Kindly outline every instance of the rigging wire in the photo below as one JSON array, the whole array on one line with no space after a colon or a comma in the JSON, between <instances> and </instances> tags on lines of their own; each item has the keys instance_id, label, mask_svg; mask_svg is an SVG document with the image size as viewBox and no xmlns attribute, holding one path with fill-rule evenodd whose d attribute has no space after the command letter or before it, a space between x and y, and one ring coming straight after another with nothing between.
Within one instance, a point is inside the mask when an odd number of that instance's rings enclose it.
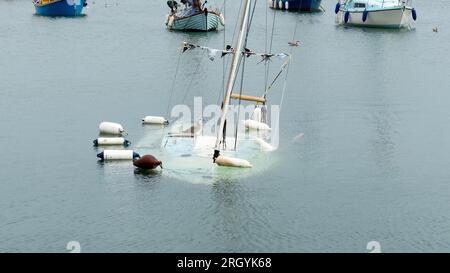
<instances>
[{"instance_id":1,"label":"rigging wire","mask_svg":"<svg viewBox=\"0 0 450 273\"><path fill-rule=\"evenodd\" d=\"M268 53L272 52L273 42L275 26L277 9L275 7L273 17L271 34L270 45ZM270 70L270 64L271 63L267 62L266 63L265 69L266 67L265 76L265 90L267 90L268 79L268 75ZM266 93L264 96L265 100L266 98Z\"/></svg>"},{"instance_id":2,"label":"rigging wire","mask_svg":"<svg viewBox=\"0 0 450 273\"><path fill-rule=\"evenodd\" d=\"M294 54L294 47L291 47L290 52L290 56L289 63L287 64L285 76L281 95L279 108L281 114L284 101L285 95L287 88L287 79L289 74L290 66L291 66ZM292 41L296 41L297 32L299 23L300 20L298 19L297 18L296 23L294 30L293 37ZM301 9L301 7L299 7L299 12Z\"/></svg>"},{"instance_id":3,"label":"rigging wire","mask_svg":"<svg viewBox=\"0 0 450 273\"><path fill-rule=\"evenodd\" d=\"M296 36L299 23L299 21L300 21L298 17L300 16L297 16L296 21L296 23L294 29L293 37L292 41L295 41L295 38ZM299 13L301 12L301 8L303 1L304 0L301 0L300 3L298 11Z\"/></svg>"},{"instance_id":4,"label":"rigging wire","mask_svg":"<svg viewBox=\"0 0 450 273\"><path fill-rule=\"evenodd\" d=\"M180 50L178 57L175 74L169 92L170 93L166 111L166 116L168 120L169 118L169 110L172 103L172 100L176 82L178 75L180 65L181 61L182 54L182 50ZM163 128L161 137L164 137L165 131L165 125ZM172 120L168 121L171 122Z\"/></svg>"},{"instance_id":5,"label":"rigging wire","mask_svg":"<svg viewBox=\"0 0 450 273\"><path fill-rule=\"evenodd\" d=\"M245 55L242 62L241 77L241 79L239 95L238 106L237 121L235 125L235 139L234 148L236 151L237 147L237 139L239 123L240 112L242 100L241 99L242 94L243 90L244 80L245 66L246 60ZM250 30L254 16L258 0L255 0L254 3L251 15L248 22L248 26L246 30L246 35L244 43L244 47L246 48L247 47L249 32L250 34Z\"/></svg>"},{"instance_id":6,"label":"rigging wire","mask_svg":"<svg viewBox=\"0 0 450 273\"><path fill-rule=\"evenodd\" d=\"M227 62L227 58L223 57L222 74L222 81L221 85L219 89L219 94L217 102L217 106L225 92L225 82L226 74ZM226 26L227 24L225 23L223 31L223 47L225 50L226 46ZM224 18L228 18L226 16L226 0L224 0L223 13Z\"/></svg>"},{"instance_id":7,"label":"rigging wire","mask_svg":"<svg viewBox=\"0 0 450 273\"><path fill-rule=\"evenodd\" d=\"M205 53L205 51L203 51L199 61L192 76L191 77L189 82L186 88L186 90L182 100L183 103L186 103L187 95L190 93L192 84L195 77L195 75L197 75L203 61ZM203 95L204 88L203 90L202 88L202 94L200 95ZM208 43L208 41L206 44L207 47Z\"/></svg>"},{"instance_id":8,"label":"rigging wire","mask_svg":"<svg viewBox=\"0 0 450 273\"><path fill-rule=\"evenodd\" d=\"M178 75L180 65L181 61L182 52L180 49L180 53L179 53L177 62L175 74L171 85L169 99L166 111L166 116L167 118L169 114L170 104L171 106L174 91L176 82Z\"/></svg>"},{"instance_id":9,"label":"rigging wire","mask_svg":"<svg viewBox=\"0 0 450 273\"><path fill-rule=\"evenodd\" d=\"M268 15L269 5L266 5L266 9L265 24L265 51L263 52L267 53L268 49ZM267 88L268 77L267 70L267 62L264 63L265 75L264 90L268 89Z\"/></svg>"},{"instance_id":10,"label":"rigging wire","mask_svg":"<svg viewBox=\"0 0 450 273\"><path fill-rule=\"evenodd\" d=\"M223 96L225 95L226 90L225 81L226 75L226 71L229 65L230 60L229 59L228 57L226 61L224 56L224 61L223 80L223 85L222 83L223 89L221 86L219 93L217 104L218 106L220 102L220 100L223 100ZM234 42L235 37L238 25L238 21L236 21L231 41ZM224 28L224 49L226 46L226 32ZM240 14L242 9L242 5L243 4L239 5L239 9L238 14ZM224 12L226 9L226 0L224 0Z\"/></svg>"}]
</instances>

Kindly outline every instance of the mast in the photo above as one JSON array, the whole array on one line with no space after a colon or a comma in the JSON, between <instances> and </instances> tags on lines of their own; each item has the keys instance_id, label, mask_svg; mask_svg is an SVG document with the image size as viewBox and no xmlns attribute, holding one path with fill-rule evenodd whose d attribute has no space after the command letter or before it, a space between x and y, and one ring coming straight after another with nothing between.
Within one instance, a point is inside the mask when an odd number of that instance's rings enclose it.
<instances>
[{"instance_id":1,"label":"mast","mask_svg":"<svg viewBox=\"0 0 450 273\"><path fill-rule=\"evenodd\" d=\"M238 37L234 46L234 52L228 76L228 79L226 87L226 91L222 105L222 113L220 119L219 128L217 133L217 137L215 146L214 151L213 162L220 154L220 145L223 138L223 131L225 124L228 108L232 91L236 77L237 72L238 68L239 62L242 56L244 41L246 34L246 29L247 29L250 10L250 0L243 0L244 7L240 16L240 25Z\"/></svg>"}]
</instances>

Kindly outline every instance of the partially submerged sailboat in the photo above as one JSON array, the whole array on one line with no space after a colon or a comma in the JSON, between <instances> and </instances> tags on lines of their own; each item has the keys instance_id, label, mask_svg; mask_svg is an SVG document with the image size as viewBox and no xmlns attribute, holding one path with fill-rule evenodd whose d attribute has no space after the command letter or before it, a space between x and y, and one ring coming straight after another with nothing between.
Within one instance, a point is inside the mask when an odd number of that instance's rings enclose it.
<instances>
[{"instance_id":1,"label":"partially submerged sailboat","mask_svg":"<svg viewBox=\"0 0 450 273\"><path fill-rule=\"evenodd\" d=\"M55 16L53 17L60 16L68 17L81 16L83 13L83 8L87 6L87 0L33 0L33 4L34 4L37 15L46 16Z\"/></svg>"},{"instance_id":2,"label":"partially submerged sailboat","mask_svg":"<svg viewBox=\"0 0 450 273\"><path fill-rule=\"evenodd\" d=\"M219 24L224 26L225 22L224 15L217 10L209 10L206 6L207 1L203 4L198 0L182 0L182 5L178 4L178 2L171 0L167 2L171 12L167 15L166 25L169 30L194 31L207 31L216 30L219 28Z\"/></svg>"},{"instance_id":3,"label":"partially submerged sailboat","mask_svg":"<svg viewBox=\"0 0 450 273\"><path fill-rule=\"evenodd\" d=\"M322 11L323 9L321 5L322 0L268 0L269 4L271 8L283 10L300 11L313 12Z\"/></svg>"},{"instance_id":4,"label":"partially submerged sailboat","mask_svg":"<svg viewBox=\"0 0 450 273\"><path fill-rule=\"evenodd\" d=\"M412 0L339 0L335 7L336 18L336 22L338 25L342 25L366 27L391 28L397 29L410 27L413 21L417 20L417 15L416 11L412 6Z\"/></svg>"},{"instance_id":5,"label":"partially submerged sailboat","mask_svg":"<svg viewBox=\"0 0 450 273\"><path fill-rule=\"evenodd\" d=\"M274 128L270 128L267 123L267 94L280 76L284 71L286 76L290 61L290 54L282 53L275 54L270 52L258 53L247 48L247 41L253 14L255 8L251 6L253 2L255 6L258 1L243 0L239 19L237 25L233 45L229 45L224 49L216 49L184 42L180 54L192 50L198 49L207 51L209 59L213 60L218 55L223 58L227 56L231 56L224 82L226 86L220 91L222 100L217 117L207 121L214 129L214 133L208 134L203 126L203 118L193 125L184 126L184 124L175 122L163 138L161 145L161 150L158 155L166 164L165 173L180 178L185 178L197 182L205 179L211 181L211 178L224 176L228 179L231 175L236 174L240 177L249 173L252 168L259 170L265 169L274 162L267 159L267 153L277 149L277 143L273 144L273 135L270 134ZM257 56L261 58L260 63L268 64L273 57L283 60L283 64L271 83L266 87L261 96L246 95L242 94L242 83L240 92L236 90L238 85L236 81L240 72L244 78L244 71L246 59ZM249 120L240 119L240 113L235 123L234 112L229 113L230 105L232 100L239 102L250 102L251 114ZM137 147L141 150L147 147L152 140L146 139L137 143ZM233 125L237 125L233 130L233 136L227 135ZM283 93L287 85L283 84ZM275 117L271 115L273 125ZM279 127L276 121L274 126ZM269 158L274 160L275 156Z\"/></svg>"}]
</instances>

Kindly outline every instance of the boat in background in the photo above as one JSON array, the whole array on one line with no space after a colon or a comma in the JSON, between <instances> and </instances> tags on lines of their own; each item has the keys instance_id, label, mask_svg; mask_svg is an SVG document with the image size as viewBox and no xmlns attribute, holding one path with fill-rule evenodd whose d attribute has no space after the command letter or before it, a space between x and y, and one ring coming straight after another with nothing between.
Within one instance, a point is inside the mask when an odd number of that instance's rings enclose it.
<instances>
[{"instance_id":1,"label":"boat in background","mask_svg":"<svg viewBox=\"0 0 450 273\"><path fill-rule=\"evenodd\" d=\"M71 17L78 16L82 15L83 8L87 6L87 0L32 0L35 7L36 14L43 16L60 16Z\"/></svg>"},{"instance_id":2,"label":"boat in background","mask_svg":"<svg viewBox=\"0 0 450 273\"><path fill-rule=\"evenodd\" d=\"M322 11L323 9L321 5L322 0L269 0L269 5L271 8L278 9L296 11L302 11L313 12Z\"/></svg>"},{"instance_id":3,"label":"boat in background","mask_svg":"<svg viewBox=\"0 0 450 273\"><path fill-rule=\"evenodd\" d=\"M188 1L181 1L185 3L182 5L180 5L175 1L168 1L167 4L171 10L166 20L166 25L169 30L194 31L206 31L217 30L220 23L223 27L225 23L224 15L217 10L208 10L204 4L199 7L195 7L189 4Z\"/></svg>"},{"instance_id":4,"label":"boat in background","mask_svg":"<svg viewBox=\"0 0 450 273\"><path fill-rule=\"evenodd\" d=\"M417 15L416 11L412 6L412 0L339 0L335 7L336 19L336 24L343 25L366 27L390 28L397 29L410 27L413 21L417 20Z\"/></svg>"}]
</instances>

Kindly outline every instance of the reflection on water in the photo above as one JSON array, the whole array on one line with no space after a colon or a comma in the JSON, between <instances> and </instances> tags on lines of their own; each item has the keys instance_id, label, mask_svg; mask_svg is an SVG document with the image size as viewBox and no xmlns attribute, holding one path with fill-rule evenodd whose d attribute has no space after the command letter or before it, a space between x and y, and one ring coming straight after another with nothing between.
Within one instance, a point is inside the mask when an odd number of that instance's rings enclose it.
<instances>
[{"instance_id":1,"label":"reflection on water","mask_svg":"<svg viewBox=\"0 0 450 273\"><path fill-rule=\"evenodd\" d=\"M160 181L160 178L162 174L163 170L157 170L155 169L151 170L147 170L136 168L134 171L135 176L137 180L142 182L149 183L156 182Z\"/></svg>"}]
</instances>

